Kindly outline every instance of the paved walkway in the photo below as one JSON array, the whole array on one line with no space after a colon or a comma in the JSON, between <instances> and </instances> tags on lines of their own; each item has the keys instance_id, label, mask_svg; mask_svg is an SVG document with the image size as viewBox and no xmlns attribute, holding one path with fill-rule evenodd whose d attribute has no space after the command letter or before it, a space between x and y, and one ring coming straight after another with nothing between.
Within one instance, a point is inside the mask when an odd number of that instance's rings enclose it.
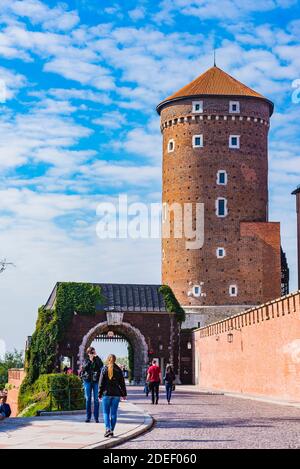
<instances>
[{"instance_id":1,"label":"paved walkway","mask_svg":"<svg viewBox=\"0 0 300 469\"><path fill-rule=\"evenodd\" d=\"M138 448L153 449L164 449L245 448L300 448L300 408L269 403L249 399L245 399L219 394L202 394L195 392L195 388L177 386L171 405L166 404L164 392L158 404L153 406L143 394L141 389L130 389L130 400L142 407L153 416L156 422L150 431L120 446L116 449L134 449Z\"/></svg>"},{"instance_id":2,"label":"paved walkway","mask_svg":"<svg viewBox=\"0 0 300 469\"><path fill-rule=\"evenodd\" d=\"M300 408L280 405L219 394L198 393L195 388L177 386L171 405L168 406L163 392L158 405L153 406L143 393L141 387L129 387L129 402L121 403L119 420L114 439L106 440L103 436L103 424L84 423L84 414L53 415L26 419L9 419L0 423L0 449L12 449L31 448L36 449L59 448L71 449L90 448L105 448L116 446L115 450L140 448L153 449L252 448L300 448ZM156 421L151 430L145 432L153 423L148 414L152 415Z\"/></svg>"},{"instance_id":3,"label":"paved walkway","mask_svg":"<svg viewBox=\"0 0 300 469\"><path fill-rule=\"evenodd\" d=\"M34 418L11 418L4 421L0 422L0 449L92 449L97 448L101 449L108 448L139 434L147 430L152 424L152 419L141 409L129 402L120 403L120 414L114 437L109 439L104 438L104 428L103 423L98 424L94 423L85 423L85 414L74 414L36 417Z\"/></svg>"}]
</instances>

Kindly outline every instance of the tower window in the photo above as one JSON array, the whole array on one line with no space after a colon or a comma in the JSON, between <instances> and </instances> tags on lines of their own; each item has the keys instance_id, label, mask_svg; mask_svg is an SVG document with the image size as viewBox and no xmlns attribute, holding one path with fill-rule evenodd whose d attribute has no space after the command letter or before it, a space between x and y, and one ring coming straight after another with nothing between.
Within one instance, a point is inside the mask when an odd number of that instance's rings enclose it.
<instances>
[{"instance_id":1,"label":"tower window","mask_svg":"<svg viewBox=\"0 0 300 469\"><path fill-rule=\"evenodd\" d=\"M216 251L217 258L224 258L226 256L226 252L224 248L222 247L218 247Z\"/></svg>"},{"instance_id":2,"label":"tower window","mask_svg":"<svg viewBox=\"0 0 300 469\"><path fill-rule=\"evenodd\" d=\"M203 147L203 135L194 135L193 138L193 148L196 148Z\"/></svg>"},{"instance_id":3,"label":"tower window","mask_svg":"<svg viewBox=\"0 0 300 469\"><path fill-rule=\"evenodd\" d=\"M239 113L240 111L240 103L237 101L230 101L229 104L229 112L232 113Z\"/></svg>"},{"instance_id":4,"label":"tower window","mask_svg":"<svg viewBox=\"0 0 300 469\"><path fill-rule=\"evenodd\" d=\"M170 141L169 139L168 146L168 153L173 152L175 148L175 143L173 139L171 139Z\"/></svg>"},{"instance_id":5,"label":"tower window","mask_svg":"<svg viewBox=\"0 0 300 469\"><path fill-rule=\"evenodd\" d=\"M238 290L237 285L230 285L229 288L229 295L232 297L236 297L238 293Z\"/></svg>"},{"instance_id":6,"label":"tower window","mask_svg":"<svg viewBox=\"0 0 300 469\"><path fill-rule=\"evenodd\" d=\"M227 200L224 198L218 198L216 201L216 213L218 217L224 217L226 216L228 211L227 210Z\"/></svg>"},{"instance_id":7,"label":"tower window","mask_svg":"<svg viewBox=\"0 0 300 469\"><path fill-rule=\"evenodd\" d=\"M229 140L229 148L239 149L240 147L240 136L238 135L230 135Z\"/></svg>"},{"instance_id":8,"label":"tower window","mask_svg":"<svg viewBox=\"0 0 300 469\"><path fill-rule=\"evenodd\" d=\"M192 112L195 113L202 113L203 111L203 101L193 101L192 104Z\"/></svg>"},{"instance_id":9,"label":"tower window","mask_svg":"<svg viewBox=\"0 0 300 469\"><path fill-rule=\"evenodd\" d=\"M200 297L201 295L201 286L199 285L194 285L192 291L193 296L196 297Z\"/></svg>"},{"instance_id":10,"label":"tower window","mask_svg":"<svg viewBox=\"0 0 300 469\"><path fill-rule=\"evenodd\" d=\"M219 170L217 174L217 181L216 181L218 185L227 185L227 172L224 170Z\"/></svg>"}]
</instances>

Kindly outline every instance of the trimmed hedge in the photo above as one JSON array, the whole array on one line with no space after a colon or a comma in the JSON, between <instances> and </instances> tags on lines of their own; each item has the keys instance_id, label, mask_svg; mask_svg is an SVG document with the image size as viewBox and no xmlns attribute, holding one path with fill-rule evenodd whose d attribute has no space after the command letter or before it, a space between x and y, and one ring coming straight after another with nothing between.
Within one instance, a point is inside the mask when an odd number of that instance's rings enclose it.
<instances>
[{"instance_id":1,"label":"trimmed hedge","mask_svg":"<svg viewBox=\"0 0 300 469\"><path fill-rule=\"evenodd\" d=\"M184 322L186 317L184 309L181 306L175 296L171 288L167 285L162 285L159 289L159 290L162 294L163 295L167 311L175 314L177 321L180 323Z\"/></svg>"},{"instance_id":2,"label":"trimmed hedge","mask_svg":"<svg viewBox=\"0 0 300 469\"><path fill-rule=\"evenodd\" d=\"M23 392L19 394L19 400L18 405L20 413L19 416L26 417L35 416L40 411L80 410L84 409L85 403L83 389L81 381L76 375L54 374L48 374L46 375L41 375L34 383L23 388Z\"/></svg>"}]
</instances>

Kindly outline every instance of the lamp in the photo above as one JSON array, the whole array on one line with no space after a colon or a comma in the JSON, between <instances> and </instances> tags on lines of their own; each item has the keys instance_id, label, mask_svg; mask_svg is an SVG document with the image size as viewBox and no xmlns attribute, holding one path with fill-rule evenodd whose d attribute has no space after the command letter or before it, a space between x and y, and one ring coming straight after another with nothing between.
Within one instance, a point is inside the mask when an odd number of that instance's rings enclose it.
<instances>
[{"instance_id":1,"label":"lamp","mask_svg":"<svg viewBox=\"0 0 300 469\"><path fill-rule=\"evenodd\" d=\"M233 341L233 335L231 332L227 334L227 339L228 343L232 343Z\"/></svg>"}]
</instances>

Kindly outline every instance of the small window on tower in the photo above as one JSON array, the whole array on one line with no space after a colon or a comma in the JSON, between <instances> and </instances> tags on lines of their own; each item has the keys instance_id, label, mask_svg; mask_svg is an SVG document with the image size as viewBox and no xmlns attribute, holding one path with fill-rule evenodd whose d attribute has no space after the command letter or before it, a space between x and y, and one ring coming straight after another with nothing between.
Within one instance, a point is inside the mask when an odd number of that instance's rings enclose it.
<instances>
[{"instance_id":1,"label":"small window on tower","mask_svg":"<svg viewBox=\"0 0 300 469\"><path fill-rule=\"evenodd\" d=\"M229 290L229 295L232 297L236 297L238 293L238 290L237 285L230 285Z\"/></svg>"},{"instance_id":2,"label":"small window on tower","mask_svg":"<svg viewBox=\"0 0 300 469\"><path fill-rule=\"evenodd\" d=\"M170 141L169 139L168 146L168 151L169 153L174 151L175 147L175 143L173 139L171 139Z\"/></svg>"},{"instance_id":3,"label":"small window on tower","mask_svg":"<svg viewBox=\"0 0 300 469\"><path fill-rule=\"evenodd\" d=\"M192 112L195 113L202 113L203 111L203 101L193 101L192 106Z\"/></svg>"},{"instance_id":4,"label":"small window on tower","mask_svg":"<svg viewBox=\"0 0 300 469\"><path fill-rule=\"evenodd\" d=\"M193 138L193 148L196 148L203 147L203 135L194 135Z\"/></svg>"},{"instance_id":5,"label":"small window on tower","mask_svg":"<svg viewBox=\"0 0 300 469\"><path fill-rule=\"evenodd\" d=\"M200 297L201 295L201 286L199 285L194 285L192 291L194 297Z\"/></svg>"},{"instance_id":6,"label":"small window on tower","mask_svg":"<svg viewBox=\"0 0 300 469\"><path fill-rule=\"evenodd\" d=\"M229 140L229 148L238 149L240 148L240 136L238 135L230 135Z\"/></svg>"},{"instance_id":7,"label":"small window on tower","mask_svg":"<svg viewBox=\"0 0 300 469\"><path fill-rule=\"evenodd\" d=\"M220 185L227 185L227 172L224 170L219 170L217 174L217 184Z\"/></svg>"},{"instance_id":8,"label":"small window on tower","mask_svg":"<svg viewBox=\"0 0 300 469\"><path fill-rule=\"evenodd\" d=\"M237 101L230 101L229 106L229 112L232 113L239 113L240 111L240 103Z\"/></svg>"},{"instance_id":9,"label":"small window on tower","mask_svg":"<svg viewBox=\"0 0 300 469\"><path fill-rule=\"evenodd\" d=\"M216 213L218 217L223 217L227 216L227 200L224 198L218 198L216 201Z\"/></svg>"},{"instance_id":10,"label":"small window on tower","mask_svg":"<svg viewBox=\"0 0 300 469\"><path fill-rule=\"evenodd\" d=\"M226 252L224 248L222 247L218 247L216 251L217 258L224 258L226 256Z\"/></svg>"}]
</instances>

